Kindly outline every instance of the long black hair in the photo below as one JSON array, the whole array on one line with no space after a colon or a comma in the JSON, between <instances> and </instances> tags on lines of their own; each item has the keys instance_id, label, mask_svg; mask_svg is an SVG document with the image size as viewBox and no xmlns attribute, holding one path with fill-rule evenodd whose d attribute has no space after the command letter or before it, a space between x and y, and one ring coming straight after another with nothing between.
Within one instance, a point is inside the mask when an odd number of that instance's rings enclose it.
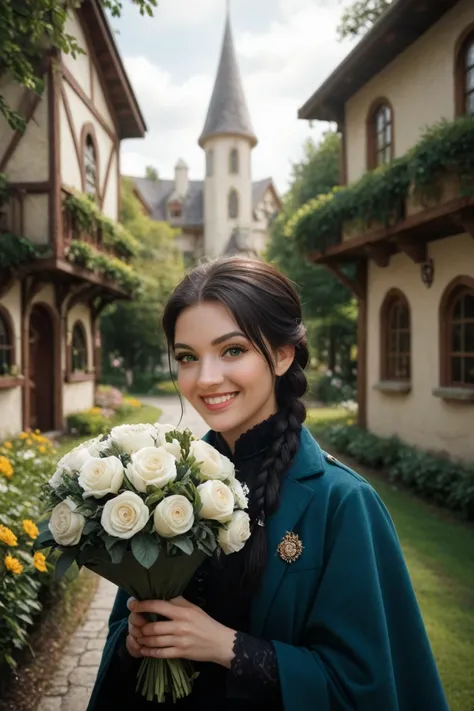
<instances>
[{"instance_id":1,"label":"long black hair","mask_svg":"<svg viewBox=\"0 0 474 711\"><path fill-rule=\"evenodd\" d=\"M274 420L274 435L250 496L249 511L252 523L252 536L245 548L245 569L243 573L243 587L251 591L257 588L267 559L265 521L278 508L281 482L299 447L301 427L306 417L306 410L302 400L307 388L305 372L309 357L299 297L291 282L273 266L258 260L240 257L229 257L203 263L187 274L170 296L163 315L163 327L170 351L174 345L176 323L181 313L187 308L203 302L218 302L226 307L248 339L263 356L274 375L274 360L271 353L288 344L295 347L295 356L291 366L283 376L274 378L278 412Z\"/></svg>"}]
</instances>

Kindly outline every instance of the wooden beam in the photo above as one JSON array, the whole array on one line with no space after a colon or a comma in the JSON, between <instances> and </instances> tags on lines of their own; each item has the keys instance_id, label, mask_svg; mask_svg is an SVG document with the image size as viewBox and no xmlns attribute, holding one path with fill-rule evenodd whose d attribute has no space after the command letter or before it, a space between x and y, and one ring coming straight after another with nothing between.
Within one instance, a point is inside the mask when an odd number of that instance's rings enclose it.
<instances>
[{"instance_id":1,"label":"wooden beam","mask_svg":"<svg viewBox=\"0 0 474 711\"><path fill-rule=\"evenodd\" d=\"M324 266L344 285L359 299L363 299L364 295L363 284L362 285L358 279L353 280L349 277L337 267L333 265L329 264L325 264Z\"/></svg>"},{"instance_id":2,"label":"wooden beam","mask_svg":"<svg viewBox=\"0 0 474 711\"><path fill-rule=\"evenodd\" d=\"M116 136L113 130L109 127L100 114L95 106L66 66L62 63L61 68L63 77L81 100L87 107L98 122L111 139L111 140L115 142Z\"/></svg>"},{"instance_id":3,"label":"wooden beam","mask_svg":"<svg viewBox=\"0 0 474 711\"><path fill-rule=\"evenodd\" d=\"M106 169L104 181L102 187L100 191L100 206L102 210L103 208L109 177L112 163L112 162L115 151L115 144L112 144L109 155Z\"/></svg>"},{"instance_id":4,"label":"wooden beam","mask_svg":"<svg viewBox=\"0 0 474 711\"><path fill-rule=\"evenodd\" d=\"M374 244L370 244L366 246L365 250L367 254L378 266L382 268L386 268L389 264L392 253L392 248L390 244L381 242Z\"/></svg>"},{"instance_id":5,"label":"wooden beam","mask_svg":"<svg viewBox=\"0 0 474 711\"><path fill-rule=\"evenodd\" d=\"M51 188L51 184L48 179L47 181L34 181L12 182L8 183L11 190L15 190L19 192L39 194L44 193L48 193Z\"/></svg>"},{"instance_id":6,"label":"wooden beam","mask_svg":"<svg viewBox=\"0 0 474 711\"><path fill-rule=\"evenodd\" d=\"M12 287L15 281L15 276L11 270L0 271L0 298L4 296Z\"/></svg>"},{"instance_id":7,"label":"wooden beam","mask_svg":"<svg viewBox=\"0 0 474 711\"><path fill-rule=\"evenodd\" d=\"M67 120L72 137L77 160L78 164L79 170L81 169L81 154L72 116L72 113L68 96L63 81L61 81L61 96L62 98Z\"/></svg>"},{"instance_id":8,"label":"wooden beam","mask_svg":"<svg viewBox=\"0 0 474 711\"><path fill-rule=\"evenodd\" d=\"M357 421L359 426L364 429L367 427L367 390L368 376L367 372L368 368L367 356L368 336L368 299L367 294L368 272L368 266L367 262L360 262L357 268L356 279L360 296L358 298L357 339L357 392L358 410Z\"/></svg>"},{"instance_id":9,"label":"wooden beam","mask_svg":"<svg viewBox=\"0 0 474 711\"><path fill-rule=\"evenodd\" d=\"M414 263L419 264L425 263L427 260L427 243L415 237L407 236L401 236L396 239L396 243L401 252L405 253Z\"/></svg>"},{"instance_id":10,"label":"wooden beam","mask_svg":"<svg viewBox=\"0 0 474 711\"><path fill-rule=\"evenodd\" d=\"M30 90L26 90L22 98L20 105L20 113L24 113L24 119L27 126L42 98L39 94L35 94ZM14 153L20 141L26 133L26 128L25 131L17 130L14 132L8 145L0 161L0 172L4 171L10 159Z\"/></svg>"},{"instance_id":11,"label":"wooden beam","mask_svg":"<svg viewBox=\"0 0 474 711\"><path fill-rule=\"evenodd\" d=\"M474 238L474 208L470 207L460 211L457 214L453 215L453 221L457 226L461 226L464 231L469 234Z\"/></svg>"}]
</instances>

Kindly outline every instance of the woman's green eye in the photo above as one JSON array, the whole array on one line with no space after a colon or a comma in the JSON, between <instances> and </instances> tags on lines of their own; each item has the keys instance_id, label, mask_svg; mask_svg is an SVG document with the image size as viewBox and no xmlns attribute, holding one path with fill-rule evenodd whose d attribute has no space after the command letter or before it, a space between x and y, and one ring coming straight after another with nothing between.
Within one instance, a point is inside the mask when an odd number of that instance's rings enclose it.
<instances>
[{"instance_id":1,"label":"woman's green eye","mask_svg":"<svg viewBox=\"0 0 474 711\"><path fill-rule=\"evenodd\" d=\"M243 347L236 346L228 348L226 352L233 357L239 356L240 355L246 350L242 348Z\"/></svg>"},{"instance_id":2,"label":"woman's green eye","mask_svg":"<svg viewBox=\"0 0 474 711\"><path fill-rule=\"evenodd\" d=\"M190 354L183 354L177 356L176 359L179 363L187 363L192 362L195 358L196 357Z\"/></svg>"}]
</instances>

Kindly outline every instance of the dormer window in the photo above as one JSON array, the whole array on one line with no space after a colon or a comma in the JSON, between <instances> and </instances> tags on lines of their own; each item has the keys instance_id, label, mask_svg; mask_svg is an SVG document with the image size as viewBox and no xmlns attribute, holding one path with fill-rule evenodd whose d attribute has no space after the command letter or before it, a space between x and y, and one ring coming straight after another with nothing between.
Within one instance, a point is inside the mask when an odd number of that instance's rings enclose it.
<instances>
[{"instance_id":1,"label":"dormer window","mask_svg":"<svg viewBox=\"0 0 474 711\"><path fill-rule=\"evenodd\" d=\"M394 158L393 141L393 110L387 100L378 100L369 113L367 124L368 170L373 169L389 163Z\"/></svg>"},{"instance_id":2,"label":"dormer window","mask_svg":"<svg viewBox=\"0 0 474 711\"><path fill-rule=\"evenodd\" d=\"M239 154L237 149L233 148L230 152L229 157L229 174L239 174Z\"/></svg>"},{"instance_id":3,"label":"dormer window","mask_svg":"<svg viewBox=\"0 0 474 711\"><path fill-rule=\"evenodd\" d=\"M176 202L177 203L171 203L169 206L169 215L170 219L174 220L179 219L182 217L182 206L181 204Z\"/></svg>"}]
</instances>

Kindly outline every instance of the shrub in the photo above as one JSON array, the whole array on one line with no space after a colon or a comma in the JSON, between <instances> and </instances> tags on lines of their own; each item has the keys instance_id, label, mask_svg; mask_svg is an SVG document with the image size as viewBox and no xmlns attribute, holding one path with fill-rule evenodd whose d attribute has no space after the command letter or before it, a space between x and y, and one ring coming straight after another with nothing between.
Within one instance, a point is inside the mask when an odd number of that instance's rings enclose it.
<instances>
[{"instance_id":1,"label":"shrub","mask_svg":"<svg viewBox=\"0 0 474 711\"><path fill-rule=\"evenodd\" d=\"M110 427L110 418L114 415L114 411L100 408L101 407L95 407L84 411L72 414L67 417L67 430L69 434L81 436L86 435L96 436L106 430Z\"/></svg>"},{"instance_id":2,"label":"shrub","mask_svg":"<svg viewBox=\"0 0 474 711\"><path fill-rule=\"evenodd\" d=\"M95 403L98 407L102 407L114 410L117 410L123 403L123 393L117 388L106 385L99 385L96 391Z\"/></svg>"},{"instance_id":3,"label":"shrub","mask_svg":"<svg viewBox=\"0 0 474 711\"><path fill-rule=\"evenodd\" d=\"M474 521L474 465L455 461L443 455L419 450L403 443L395 437L389 438L381 438L356 426L338 425L327 430L326 435L331 443L338 452L350 455L361 464L386 471L390 480L394 482L399 482L411 488L414 492L428 500L454 511L460 512L466 518Z\"/></svg>"},{"instance_id":4,"label":"shrub","mask_svg":"<svg viewBox=\"0 0 474 711\"><path fill-rule=\"evenodd\" d=\"M14 653L28 645L28 634L35 617L41 610L40 596L43 590L52 584L52 575L42 554L32 552L32 546L37 533L36 523L41 515L41 486L53 475L56 463L56 453L51 442L38 432L25 432L0 445L0 668L4 665L16 667Z\"/></svg>"},{"instance_id":5,"label":"shrub","mask_svg":"<svg viewBox=\"0 0 474 711\"><path fill-rule=\"evenodd\" d=\"M327 371L327 372L311 379L307 393L323 404L341 404L355 399L356 395L356 391L354 385L344 381L340 375Z\"/></svg>"}]
</instances>

